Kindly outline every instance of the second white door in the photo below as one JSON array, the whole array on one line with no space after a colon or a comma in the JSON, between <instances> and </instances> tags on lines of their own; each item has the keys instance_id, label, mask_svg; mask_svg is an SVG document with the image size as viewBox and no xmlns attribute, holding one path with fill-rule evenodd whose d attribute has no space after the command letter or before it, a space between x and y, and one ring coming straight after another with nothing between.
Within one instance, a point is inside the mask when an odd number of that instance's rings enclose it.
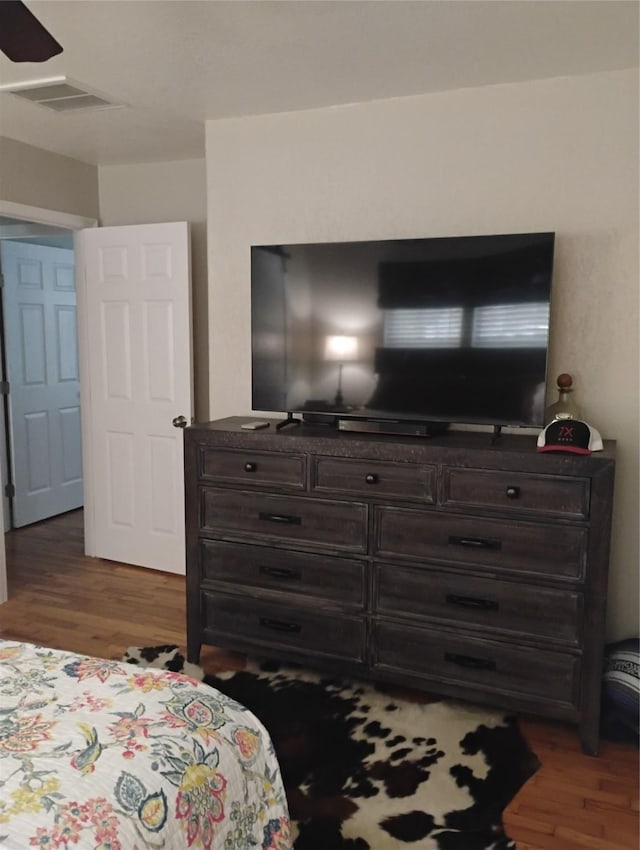
<instances>
[{"instance_id":1,"label":"second white door","mask_svg":"<svg viewBox=\"0 0 640 850\"><path fill-rule=\"evenodd\" d=\"M183 456L183 433L172 421L181 416L190 423L192 414L192 377L189 231L186 222L82 230L76 237L79 283L78 294L86 329L82 342L82 378L85 404L89 398L88 424L84 432L87 489L85 522L92 538L88 553L99 557L176 573L185 572Z\"/></svg>"}]
</instances>

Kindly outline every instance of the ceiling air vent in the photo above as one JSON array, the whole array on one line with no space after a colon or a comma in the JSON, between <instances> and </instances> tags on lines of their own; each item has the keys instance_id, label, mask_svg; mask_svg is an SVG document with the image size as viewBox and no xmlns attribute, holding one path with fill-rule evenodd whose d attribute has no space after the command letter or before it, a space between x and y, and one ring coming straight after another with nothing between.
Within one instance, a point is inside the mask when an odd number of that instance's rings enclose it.
<instances>
[{"instance_id":1,"label":"ceiling air vent","mask_svg":"<svg viewBox=\"0 0 640 850\"><path fill-rule=\"evenodd\" d=\"M124 104L113 101L103 94L89 88L65 77L54 78L8 84L0 86L0 92L5 92L58 112L74 112L90 110L122 107Z\"/></svg>"}]
</instances>

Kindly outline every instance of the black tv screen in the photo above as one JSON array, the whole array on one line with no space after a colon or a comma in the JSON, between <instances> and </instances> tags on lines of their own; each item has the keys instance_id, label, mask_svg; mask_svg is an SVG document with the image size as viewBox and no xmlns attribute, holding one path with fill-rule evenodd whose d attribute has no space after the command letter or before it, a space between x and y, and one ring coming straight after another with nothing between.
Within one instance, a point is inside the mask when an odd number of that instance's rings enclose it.
<instances>
[{"instance_id":1,"label":"black tv screen","mask_svg":"<svg viewBox=\"0 0 640 850\"><path fill-rule=\"evenodd\" d=\"M554 233L521 234L331 243L252 246L251 254L252 372L252 405L254 410L334 415L340 418L539 427L543 424L554 242Z\"/></svg>"}]
</instances>

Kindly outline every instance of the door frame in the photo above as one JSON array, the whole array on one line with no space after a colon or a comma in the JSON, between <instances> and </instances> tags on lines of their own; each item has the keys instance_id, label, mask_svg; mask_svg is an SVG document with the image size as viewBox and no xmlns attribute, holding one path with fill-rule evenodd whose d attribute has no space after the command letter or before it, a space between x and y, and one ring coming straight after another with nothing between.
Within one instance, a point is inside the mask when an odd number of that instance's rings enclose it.
<instances>
[{"instance_id":1,"label":"door frame","mask_svg":"<svg viewBox=\"0 0 640 850\"><path fill-rule=\"evenodd\" d=\"M90 449L89 392L88 382L81 378L89 353L87 334L85 283L82 263L74 235L74 250L76 261L76 275L78 353L80 376L81 430L83 446L83 469L85 512L84 516L85 534L85 553L92 556L94 547L93 498L93 486ZM26 205L0 199L0 215L35 223L56 226L75 231L98 226L98 220L54 210ZM0 530L2 537L0 544L0 605L8 599L3 519L0 511Z\"/></svg>"}]
</instances>

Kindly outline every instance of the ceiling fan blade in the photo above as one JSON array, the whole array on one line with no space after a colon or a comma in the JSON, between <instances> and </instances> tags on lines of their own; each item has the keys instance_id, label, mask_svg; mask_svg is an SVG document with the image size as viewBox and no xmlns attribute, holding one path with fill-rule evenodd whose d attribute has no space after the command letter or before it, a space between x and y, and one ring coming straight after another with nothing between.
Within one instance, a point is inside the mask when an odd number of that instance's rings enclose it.
<instances>
[{"instance_id":1,"label":"ceiling fan blade","mask_svg":"<svg viewBox=\"0 0 640 850\"><path fill-rule=\"evenodd\" d=\"M21 0L0 0L0 50L11 60L15 62L43 62L62 52L63 48L39 21Z\"/></svg>"}]
</instances>

